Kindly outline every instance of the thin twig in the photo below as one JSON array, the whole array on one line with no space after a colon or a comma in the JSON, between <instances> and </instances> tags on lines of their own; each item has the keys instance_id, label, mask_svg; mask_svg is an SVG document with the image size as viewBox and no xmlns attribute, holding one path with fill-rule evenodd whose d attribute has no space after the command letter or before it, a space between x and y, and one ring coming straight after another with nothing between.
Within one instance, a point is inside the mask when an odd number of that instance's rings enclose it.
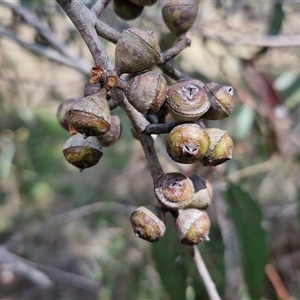
<instances>
[{"instance_id":1,"label":"thin twig","mask_svg":"<svg viewBox=\"0 0 300 300\"><path fill-rule=\"evenodd\" d=\"M197 246L196 247L195 245L190 247L190 250L194 260L196 266L199 273L202 278L208 294L211 300L221 300L221 299L218 293L215 285L211 277L203 260L199 250Z\"/></svg>"},{"instance_id":2,"label":"thin twig","mask_svg":"<svg viewBox=\"0 0 300 300\"><path fill-rule=\"evenodd\" d=\"M289 293L283 283L275 268L272 264L267 264L265 267L265 271L273 286L276 291L278 298L282 300L288 300L292 299L291 295Z\"/></svg>"},{"instance_id":3,"label":"thin twig","mask_svg":"<svg viewBox=\"0 0 300 300\"><path fill-rule=\"evenodd\" d=\"M95 4L92 6L91 11L96 14L97 17L101 17L100 16L107 6L111 1L112 0L97 0Z\"/></svg>"},{"instance_id":4,"label":"thin twig","mask_svg":"<svg viewBox=\"0 0 300 300\"><path fill-rule=\"evenodd\" d=\"M155 134L163 134L168 133L175 127L179 124L179 123L175 121L173 122L165 123L151 124L147 125L147 126L144 131L144 133L148 135Z\"/></svg>"},{"instance_id":5,"label":"thin twig","mask_svg":"<svg viewBox=\"0 0 300 300\"><path fill-rule=\"evenodd\" d=\"M191 45L191 40L189 39L184 35L180 37L175 45L161 54L161 59L159 63L162 64L163 64L167 62L175 57L185 49Z\"/></svg>"}]
</instances>

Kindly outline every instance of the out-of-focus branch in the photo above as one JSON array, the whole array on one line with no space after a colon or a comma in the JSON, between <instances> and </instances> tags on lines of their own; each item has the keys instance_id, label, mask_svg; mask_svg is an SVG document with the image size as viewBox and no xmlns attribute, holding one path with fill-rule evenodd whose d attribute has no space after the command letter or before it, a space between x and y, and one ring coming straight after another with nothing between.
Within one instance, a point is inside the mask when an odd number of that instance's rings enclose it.
<instances>
[{"instance_id":1,"label":"out-of-focus branch","mask_svg":"<svg viewBox=\"0 0 300 300\"><path fill-rule=\"evenodd\" d=\"M35 15L26 8L22 6L15 4L10 1L2 0L1 4L6 6L10 8L13 12L22 17L23 20L29 25L35 28L40 35L55 49L65 57L60 63L67 59L74 64L76 61L76 69L85 69L87 64L82 58L72 52L69 47L66 46L66 44L58 40L56 36L46 27L42 25L40 21L35 17ZM54 54L51 55L54 56Z\"/></svg>"},{"instance_id":2,"label":"out-of-focus branch","mask_svg":"<svg viewBox=\"0 0 300 300\"><path fill-rule=\"evenodd\" d=\"M259 36L253 36L247 35L239 36L235 35L230 37L226 37L216 34L206 33L205 31L201 30L200 34L203 38L216 40L229 46L232 45L259 46L257 47L293 47L300 46L300 35L279 35L273 36L269 35ZM194 27L194 31L196 30ZM199 34L199 32L196 33Z\"/></svg>"},{"instance_id":3,"label":"out-of-focus branch","mask_svg":"<svg viewBox=\"0 0 300 300\"><path fill-rule=\"evenodd\" d=\"M45 274L39 270L34 267L23 261L23 259L16 255L10 252L3 247L0 247L0 265L3 264L12 271L17 274L28 279L40 287L44 289L49 289L53 284L53 283L46 274Z\"/></svg>"},{"instance_id":4,"label":"out-of-focus branch","mask_svg":"<svg viewBox=\"0 0 300 300\"><path fill-rule=\"evenodd\" d=\"M100 285L88 278L84 276L60 270L56 268L41 264L30 261L23 258L12 253L0 245L0 263L7 263L12 265L12 270L21 275L27 278L37 284L43 288L50 288L55 281L80 288L85 290L92 291L99 291ZM52 279L50 281L49 277Z\"/></svg>"},{"instance_id":5,"label":"out-of-focus branch","mask_svg":"<svg viewBox=\"0 0 300 300\"><path fill-rule=\"evenodd\" d=\"M279 299L286 300L292 300L292 298L285 286L283 282L280 277L275 268L272 264L267 264L265 268L266 273L268 277L273 285Z\"/></svg>"},{"instance_id":6,"label":"out-of-focus branch","mask_svg":"<svg viewBox=\"0 0 300 300\"><path fill-rule=\"evenodd\" d=\"M21 46L36 54L43 56L54 62L64 65L77 70L83 73L89 73L90 67L90 63L81 61L79 64L77 60L73 60L64 56L58 52L48 47L43 46L38 44L29 43L21 39L16 35L12 32L5 28L4 26L0 25L0 35L3 35L9 38Z\"/></svg>"},{"instance_id":7,"label":"out-of-focus branch","mask_svg":"<svg viewBox=\"0 0 300 300\"><path fill-rule=\"evenodd\" d=\"M72 222L77 220L85 216L102 211L112 210L113 211L119 213L130 215L136 207L126 204L116 202L110 203L99 201L101 202L96 202L82 206L60 214L53 217L46 222L43 226L57 226L63 224Z\"/></svg>"}]
</instances>

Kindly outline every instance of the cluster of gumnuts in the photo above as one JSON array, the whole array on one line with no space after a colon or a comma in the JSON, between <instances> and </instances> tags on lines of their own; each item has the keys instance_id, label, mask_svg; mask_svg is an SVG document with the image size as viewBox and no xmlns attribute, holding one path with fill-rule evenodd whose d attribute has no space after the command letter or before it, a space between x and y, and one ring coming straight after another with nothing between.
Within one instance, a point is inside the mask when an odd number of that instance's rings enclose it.
<instances>
[{"instance_id":1,"label":"cluster of gumnuts","mask_svg":"<svg viewBox=\"0 0 300 300\"><path fill-rule=\"evenodd\" d=\"M196 79L181 80L169 85L163 75L150 69L159 62L161 53L159 45L151 32L135 28L130 28L123 31L115 47L115 70L105 70L100 66L92 67L91 81L85 85L84 97L80 99L71 99L63 101L59 107L57 114L60 124L70 132L70 137L64 146L63 152L67 161L81 170L94 166L102 156L102 148L115 144L121 136L121 122L118 116L112 114L111 110L117 106L110 101L114 98L113 89L121 90L132 106L140 115L153 122L139 134L167 133L166 150L173 161L184 164L201 163L205 166L216 166L232 158L233 143L227 131L217 128L204 128L202 120L220 120L231 115L234 105L233 91L231 87L215 83L204 83ZM151 242L160 241L166 229L165 212L171 212L175 219L175 226L181 243L192 245L208 239L210 221L205 209L210 205L212 198L212 189L210 183L200 175L187 176L178 172L171 172L160 175L154 182L154 192L159 205L141 206L134 211L130 218L134 232L137 236ZM169 29L179 37L187 32L196 19L198 6L196 1L181 1L167 1L162 9L163 19ZM113 0L113 6L116 14L125 20L137 17L143 9L144 5L152 5L157 1L127 0ZM174 121L166 122L167 113L171 115Z\"/></svg>"}]
</instances>

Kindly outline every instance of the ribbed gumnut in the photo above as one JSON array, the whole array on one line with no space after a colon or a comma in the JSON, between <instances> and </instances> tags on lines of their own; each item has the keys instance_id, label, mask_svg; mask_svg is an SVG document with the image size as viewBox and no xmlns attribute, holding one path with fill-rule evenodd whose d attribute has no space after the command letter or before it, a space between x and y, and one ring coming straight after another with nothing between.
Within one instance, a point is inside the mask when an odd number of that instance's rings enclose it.
<instances>
[{"instance_id":1,"label":"ribbed gumnut","mask_svg":"<svg viewBox=\"0 0 300 300\"><path fill-rule=\"evenodd\" d=\"M158 72L149 71L144 73L139 74L131 79L129 83L129 90L127 94L128 98L130 102L137 110L143 114L153 114L157 112L164 103L165 101L168 88L167 82L163 75Z\"/></svg>"},{"instance_id":2,"label":"ribbed gumnut","mask_svg":"<svg viewBox=\"0 0 300 300\"><path fill-rule=\"evenodd\" d=\"M194 187L195 193L191 203L186 207L189 208L194 208L203 210L208 208L208 207L211 203L213 194L211 185L208 180L207 180L203 177L197 174L192 175L188 177L192 180Z\"/></svg>"},{"instance_id":3,"label":"ribbed gumnut","mask_svg":"<svg viewBox=\"0 0 300 300\"><path fill-rule=\"evenodd\" d=\"M96 137L90 137L85 139L80 133L76 133L69 138L65 144L63 148L63 153L67 161L71 164L78 168L82 171L86 168L91 167L98 163L103 154L101 145Z\"/></svg>"},{"instance_id":4,"label":"ribbed gumnut","mask_svg":"<svg viewBox=\"0 0 300 300\"><path fill-rule=\"evenodd\" d=\"M62 128L63 128L68 131L69 131L69 125L70 125L68 117L68 111L73 104L81 98L70 98L72 99L67 99L62 101L57 110L57 119Z\"/></svg>"},{"instance_id":5,"label":"ribbed gumnut","mask_svg":"<svg viewBox=\"0 0 300 300\"><path fill-rule=\"evenodd\" d=\"M113 0L113 9L116 15L120 18L126 21L133 20L140 16L143 10L143 7L139 5L134 4L132 1L126 0Z\"/></svg>"},{"instance_id":6,"label":"ribbed gumnut","mask_svg":"<svg viewBox=\"0 0 300 300\"><path fill-rule=\"evenodd\" d=\"M110 128L104 135L98 136L97 137L102 147L108 147L114 144L120 139L122 131L122 126L120 118L116 115L111 115L111 126Z\"/></svg>"},{"instance_id":7,"label":"ribbed gumnut","mask_svg":"<svg viewBox=\"0 0 300 300\"><path fill-rule=\"evenodd\" d=\"M225 162L226 161L231 159L232 157L233 146L233 142L227 131L222 130L218 128L207 128L206 131L210 139L210 145L208 150L206 154L202 160L201 161L204 166L216 166Z\"/></svg>"},{"instance_id":8,"label":"ribbed gumnut","mask_svg":"<svg viewBox=\"0 0 300 300\"><path fill-rule=\"evenodd\" d=\"M130 221L131 221L134 233L139 237L150 242L154 242L158 241L162 238L164 234L166 229L165 220L165 212L161 206L148 205L146 206L142 206L138 208L131 214Z\"/></svg>"},{"instance_id":9,"label":"ribbed gumnut","mask_svg":"<svg viewBox=\"0 0 300 300\"><path fill-rule=\"evenodd\" d=\"M209 149L210 141L209 137L205 130L201 128L198 124L192 123L186 123L178 125L171 130L166 141L166 147L168 155L175 161L179 163L185 164L189 164L194 163L198 161L204 157Z\"/></svg>"},{"instance_id":10,"label":"ribbed gumnut","mask_svg":"<svg viewBox=\"0 0 300 300\"><path fill-rule=\"evenodd\" d=\"M189 208L180 211L178 216L176 219L175 224L178 238L182 244L194 245L200 242L205 241L210 241L208 236L210 227L210 220L208 214L204 211L193 208Z\"/></svg>"},{"instance_id":11,"label":"ribbed gumnut","mask_svg":"<svg viewBox=\"0 0 300 300\"><path fill-rule=\"evenodd\" d=\"M175 172L170 172L172 173L167 173L159 177L156 181L154 185L154 191L159 203L163 206L170 210L174 210L182 208L186 206L191 202L194 195L194 189L192 181L188 177L183 174Z\"/></svg>"},{"instance_id":12,"label":"ribbed gumnut","mask_svg":"<svg viewBox=\"0 0 300 300\"><path fill-rule=\"evenodd\" d=\"M137 5L144 6L150 6L154 5L157 1L158 0L131 0L129 1Z\"/></svg>"},{"instance_id":13,"label":"ribbed gumnut","mask_svg":"<svg viewBox=\"0 0 300 300\"><path fill-rule=\"evenodd\" d=\"M234 92L232 87L223 85L216 83L209 83L205 85L205 87L208 93L209 100L211 104L209 109L203 116L203 118L211 120L217 120L225 118L231 115L233 111L234 107Z\"/></svg>"},{"instance_id":14,"label":"ribbed gumnut","mask_svg":"<svg viewBox=\"0 0 300 300\"><path fill-rule=\"evenodd\" d=\"M165 23L169 30L178 36L182 34L187 32L192 26L197 18L198 10L198 2L193 0L178 0L174 1L168 1L162 9L162 16Z\"/></svg>"},{"instance_id":15,"label":"ribbed gumnut","mask_svg":"<svg viewBox=\"0 0 300 300\"><path fill-rule=\"evenodd\" d=\"M210 103L208 100L207 93L202 87L191 80L192 81L186 81L178 82L173 85L169 87L167 95L166 103L172 116L176 120L186 122L184 121L190 122L195 121L201 117L210 107Z\"/></svg>"},{"instance_id":16,"label":"ribbed gumnut","mask_svg":"<svg viewBox=\"0 0 300 300\"><path fill-rule=\"evenodd\" d=\"M123 31L121 37L118 39L115 50L115 66L116 70L119 74L128 73L138 73L146 70L150 68L159 61L161 57L161 53L159 45L152 32L148 31L144 31L138 28L130 28Z\"/></svg>"},{"instance_id":17,"label":"ribbed gumnut","mask_svg":"<svg viewBox=\"0 0 300 300\"><path fill-rule=\"evenodd\" d=\"M74 129L83 134L85 138L89 136L99 136L104 134L110 129L111 125L111 115L109 106L106 97L107 91L105 88L101 88L98 92L92 95L83 98L74 103L71 107L68 112L68 118L71 125Z\"/></svg>"}]
</instances>

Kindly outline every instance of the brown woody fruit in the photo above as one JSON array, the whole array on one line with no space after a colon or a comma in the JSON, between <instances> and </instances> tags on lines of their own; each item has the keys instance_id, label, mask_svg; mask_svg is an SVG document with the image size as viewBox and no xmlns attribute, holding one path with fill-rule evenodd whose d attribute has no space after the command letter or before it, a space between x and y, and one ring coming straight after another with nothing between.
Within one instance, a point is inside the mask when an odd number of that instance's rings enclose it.
<instances>
[{"instance_id":1,"label":"brown woody fruit","mask_svg":"<svg viewBox=\"0 0 300 300\"><path fill-rule=\"evenodd\" d=\"M143 7L139 5L134 4L132 1L126 0L113 0L113 9L116 15L120 18L126 21L133 20L140 16L143 10Z\"/></svg>"},{"instance_id":2,"label":"brown woody fruit","mask_svg":"<svg viewBox=\"0 0 300 300\"><path fill-rule=\"evenodd\" d=\"M150 71L143 73L139 74L131 79L129 83L129 89L126 94L130 102L137 110L143 114L153 114L157 112L164 103L166 98L167 90L168 89L167 82L163 76L157 72Z\"/></svg>"},{"instance_id":3,"label":"brown woody fruit","mask_svg":"<svg viewBox=\"0 0 300 300\"><path fill-rule=\"evenodd\" d=\"M70 99L69 99L62 101L58 108L57 113L57 119L62 128L63 128L68 131L69 131L69 125L70 125L68 117L68 111L73 104L81 98L72 98Z\"/></svg>"},{"instance_id":4,"label":"brown woody fruit","mask_svg":"<svg viewBox=\"0 0 300 300\"><path fill-rule=\"evenodd\" d=\"M179 0L175 1L168 1L162 9L162 16L165 23L169 30L178 36L187 32L191 28L195 21L197 17L198 11L198 2L193 0Z\"/></svg>"},{"instance_id":5,"label":"brown woody fruit","mask_svg":"<svg viewBox=\"0 0 300 300\"><path fill-rule=\"evenodd\" d=\"M68 118L71 125L74 129L83 134L85 138L89 136L99 136L104 134L110 129L111 125L111 115L109 106L106 97L107 91L105 88L101 88L97 93L83 98L74 103L71 107L68 112Z\"/></svg>"},{"instance_id":6,"label":"brown woody fruit","mask_svg":"<svg viewBox=\"0 0 300 300\"><path fill-rule=\"evenodd\" d=\"M131 0L129 1L137 5L144 6L150 6L154 5L157 1L158 0Z\"/></svg>"},{"instance_id":7,"label":"brown woody fruit","mask_svg":"<svg viewBox=\"0 0 300 300\"><path fill-rule=\"evenodd\" d=\"M68 162L76 167L81 171L85 169L93 166L98 163L103 154L101 145L100 144L96 137L90 137L85 139L80 133L76 133L69 138L65 144L63 148L63 153L65 157Z\"/></svg>"},{"instance_id":8,"label":"brown woody fruit","mask_svg":"<svg viewBox=\"0 0 300 300\"><path fill-rule=\"evenodd\" d=\"M206 91L199 85L194 81L186 81L178 82L173 85L169 87L167 95L166 103L173 118L176 120L184 122L192 122L197 120L208 110L210 106L210 102L208 100Z\"/></svg>"},{"instance_id":9,"label":"brown woody fruit","mask_svg":"<svg viewBox=\"0 0 300 300\"><path fill-rule=\"evenodd\" d=\"M123 31L121 37L118 39L115 50L115 67L118 74L129 73L138 73L146 70L150 68L159 61L161 57L159 44L150 31L144 31L138 28L130 28Z\"/></svg>"},{"instance_id":10,"label":"brown woody fruit","mask_svg":"<svg viewBox=\"0 0 300 300\"><path fill-rule=\"evenodd\" d=\"M189 208L194 208L203 210L207 209L210 204L211 204L212 198L212 189L211 185L208 180L201 176L196 174L192 175L188 177L192 180L194 187L195 193L191 203L186 207Z\"/></svg>"},{"instance_id":11,"label":"brown woody fruit","mask_svg":"<svg viewBox=\"0 0 300 300\"><path fill-rule=\"evenodd\" d=\"M165 232L166 228L165 221L165 213L162 207L160 206L146 205L148 206L142 206L136 209L131 215L130 219L135 235L147 241L152 242L156 242L160 240L163 236Z\"/></svg>"},{"instance_id":12,"label":"brown woody fruit","mask_svg":"<svg viewBox=\"0 0 300 300\"><path fill-rule=\"evenodd\" d=\"M110 128L104 135L98 136L97 137L102 147L108 147L114 144L120 139L122 131L122 126L120 118L116 115L111 115L111 126Z\"/></svg>"},{"instance_id":13,"label":"brown woody fruit","mask_svg":"<svg viewBox=\"0 0 300 300\"><path fill-rule=\"evenodd\" d=\"M207 128L206 131L210 139L210 145L208 150L205 156L200 160L204 166L216 166L225 162L226 161L231 159L232 157L233 146L233 142L227 131L222 130L218 128Z\"/></svg>"},{"instance_id":14,"label":"brown woody fruit","mask_svg":"<svg viewBox=\"0 0 300 300\"><path fill-rule=\"evenodd\" d=\"M209 241L208 237L210 226L210 220L208 214L204 211L193 208L190 208L179 211L178 217L176 219L175 224L178 238L182 244L194 245L200 242L205 241Z\"/></svg>"},{"instance_id":15,"label":"brown woody fruit","mask_svg":"<svg viewBox=\"0 0 300 300\"><path fill-rule=\"evenodd\" d=\"M178 163L189 164L197 162L205 156L209 148L210 142L209 136L207 135L206 131L201 128L198 124L191 123L187 123L178 125L172 129L167 138L166 145L167 152L172 159Z\"/></svg>"},{"instance_id":16,"label":"brown woody fruit","mask_svg":"<svg viewBox=\"0 0 300 300\"><path fill-rule=\"evenodd\" d=\"M209 83L205 85L205 89L207 90L210 103L211 103L209 110L202 116L204 119L215 120L219 120L227 117L231 115L233 111L234 107L234 92L232 86L226 86L216 83Z\"/></svg>"},{"instance_id":17,"label":"brown woody fruit","mask_svg":"<svg viewBox=\"0 0 300 300\"><path fill-rule=\"evenodd\" d=\"M182 208L186 206L191 202L194 195L194 189L193 184L189 178L183 174L174 172L172 173L167 173L161 176L157 180L154 185L154 191L159 203L164 207L171 210L174 210Z\"/></svg>"}]
</instances>

